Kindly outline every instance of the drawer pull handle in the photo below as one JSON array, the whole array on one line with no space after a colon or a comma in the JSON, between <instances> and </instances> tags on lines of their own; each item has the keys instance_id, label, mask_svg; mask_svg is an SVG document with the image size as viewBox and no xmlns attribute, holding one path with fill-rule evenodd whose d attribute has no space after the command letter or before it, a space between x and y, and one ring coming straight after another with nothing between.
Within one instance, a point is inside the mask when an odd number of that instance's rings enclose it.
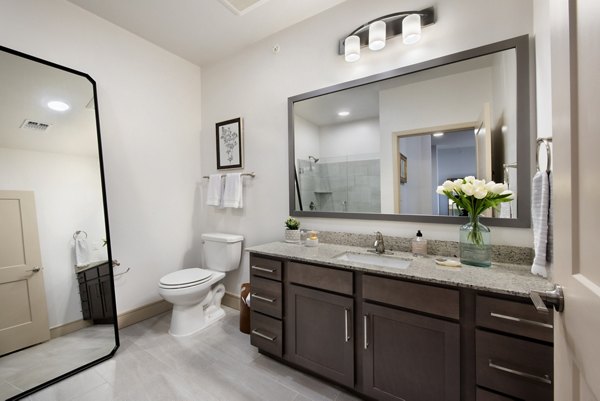
<instances>
[{"instance_id":1,"label":"drawer pull handle","mask_svg":"<svg viewBox=\"0 0 600 401\"><path fill-rule=\"evenodd\" d=\"M252 329L252 334L267 340L271 342L273 342L275 341L277 337L275 336L271 336L264 334L259 331L255 329L253 331Z\"/></svg>"},{"instance_id":2,"label":"drawer pull handle","mask_svg":"<svg viewBox=\"0 0 600 401\"><path fill-rule=\"evenodd\" d=\"M522 377L535 381L547 384L552 384L552 381L549 375L540 376L520 371L512 369L496 364L490 359L488 364L490 368Z\"/></svg>"},{"instance_id":3,"label":"drawer pull handle","mask_svg":"<svg viewBox=\"0 0 600 401\"><path fill-rule=\"evenodd\" d=\"M349 309L346 308L344 311L345 315L344 314L345 322L345 342L347 342L350 340L349 329Z\"/></svg>"},{"instance_id":4,"label":"drawer pull handle","mask_svg":"<svg viewBox=\"0 0 600 401\"><path fill-rule=\"evenodd\" d=\"M263 296L261 296L255 293L252 293L251 295L253 299L255 299L267 302L272 303L276 302L276 299L272 298L268 298Z\"/></svg>"},{"instance_id":5,"label":"drawer pull handle","mask_svg":"<svg viewBox=\"0 0 600 401\"><path fill-rule=\"evenodd\" d=\"M526 319L519 318L511 316L500 314L491 311L490 316L491 316L495 318L513 321L526 324L544 328L553 329L553 325L551 324L544 323Z\"/></svg>"},{"instance_id":6,"label":"drawer pull handle","mask_svg":"<svg viewBox=\"0 0 600 401\"><path fill-rule=\"evenodd\" d=\"M367 350L368 348L368 315L364 315L363 318L363 328L364 334L363 332L364 338L364 349Z\"/></svg>"},{"instance_id":7,"label":"drawer pull handle","mask_svg":"<svg viewBox=\"0 0 600 401\"><path fill-rule=\"evenodd\" d=\"M273 273L277 270L275 269L271 269L258 266L253 265L252 264L251 269L264 272Z\"/></svg>"}]
</instances>

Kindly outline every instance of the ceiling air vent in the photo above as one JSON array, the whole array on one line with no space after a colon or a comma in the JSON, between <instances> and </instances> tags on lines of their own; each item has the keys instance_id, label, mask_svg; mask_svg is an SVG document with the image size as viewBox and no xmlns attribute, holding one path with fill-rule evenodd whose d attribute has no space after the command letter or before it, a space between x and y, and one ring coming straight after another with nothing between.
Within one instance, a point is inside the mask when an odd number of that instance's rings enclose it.
<instances>
[{"instance_id":1,"label":"ceiling air vent","mask_svg":"<svg viewBox=\"0 0 600 401\"><path fill-rule=\"evenodd\" d=\"M19 128L29 130L40 132L44 132L48 130L51 126L51 124L44 123L26 119Z\"/></svg>"},{"instance_id":2,"label":"ceiling air vent","mask_svg":"<svg viewBox=\"0 0 600 401\"><path fill-rule=\"evenodd\" d=\"M225 5L228 9L237 15L243 15L254 9L259 6L267 2L269 0L220 0L221 3Z\"/></svg>"}]
</instances>

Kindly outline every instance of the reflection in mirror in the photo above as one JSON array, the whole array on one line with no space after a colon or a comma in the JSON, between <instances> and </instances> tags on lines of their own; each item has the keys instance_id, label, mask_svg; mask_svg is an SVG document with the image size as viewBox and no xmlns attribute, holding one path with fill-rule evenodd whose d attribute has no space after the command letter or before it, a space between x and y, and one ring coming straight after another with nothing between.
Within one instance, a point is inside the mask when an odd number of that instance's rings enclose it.
<instances>
[{"instance_id":1,"label":"reflection in mirror","mask_svg":"<svg viewBox=\"0 0 600 401\"><path fill-rule=\"evenodd\" d=\"M94 83L87 75L66 69L5 48L0 48L0 107L0 257L0 399L16 398L43 387L44 383L78 370L84 365L110 357L118 345L113 283L102 177Z\"/></svg>"},{"instance_id":2,"label":"reflection in mirror","mask_svg":"<svg viewBox=\"0 0 600 401\"><path fill-rule=\"evenodd\" d=\"M529 226L528 202L529 190L528 62L527 37L521 37L424 63L422 67L407 67L408 71L402 69L290 98L290 129L293 148L290 165L295 181L291 214L298 215L351 218L368 218L457 223L452 217L461 214L434 190L446 180L472 175L481 179L510 183L510 188L516 195L515 200L488 214L494 225Z\"/></svg>"}]
</instances>

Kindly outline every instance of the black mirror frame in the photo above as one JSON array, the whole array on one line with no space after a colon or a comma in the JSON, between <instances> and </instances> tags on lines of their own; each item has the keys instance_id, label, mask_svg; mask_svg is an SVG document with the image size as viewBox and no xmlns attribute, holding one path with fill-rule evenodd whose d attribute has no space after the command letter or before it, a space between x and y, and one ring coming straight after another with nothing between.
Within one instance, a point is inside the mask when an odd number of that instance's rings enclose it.
<instances>
[{"instance_id":1,"label":"black mirror frame","mask_svg":"<svg viewBox=\"0 0 600 401\"><path fill-rule=\"evenodd\" d=\"M446 224L462 224L467 221L467 217L404 214L349 213L341 212L320 212L296 210L295 151L294 120L294 103L304 100L409 74L510 49L515 49L517 69L516 73L517 121L517 181L519 185L519 193L517 197L517 218L512 219L481 217L482 223L491 226L527 228L531 227L531 212L530 208L531 188L530 165L531 141L530 112L531 108L530 93L530 72L529 35L524 35L456 53L400 68L308 92L288 98L288 154L289 176L289 216L328 218L401 221Z\"/></svg>"},{"instance_id":2,"label":"black mirror frame","mask_svg":"<svg viewBox=\"0 0 600 401\"><path fill-rule=\"evenodd\" d=\"M0 45L0 51L2 51L17 56L71 73L82 77L86 79L91 83L93 91L94 107L96 122L96 128L102 195L103 199L104 217L107 253L109 263L113 260L111 246L105 179L100 126L98 107L97 89L95 80L88 74L21 52ZM115 347L107 355L92 361L50 380L33 387L7 399L7 401L19 400L83 371L113 357L120 345L116 304L116 299L113 270L110 268L109 272L111 283L111 294L114 300L113 305Z\"/></svg>"}]
</instances>

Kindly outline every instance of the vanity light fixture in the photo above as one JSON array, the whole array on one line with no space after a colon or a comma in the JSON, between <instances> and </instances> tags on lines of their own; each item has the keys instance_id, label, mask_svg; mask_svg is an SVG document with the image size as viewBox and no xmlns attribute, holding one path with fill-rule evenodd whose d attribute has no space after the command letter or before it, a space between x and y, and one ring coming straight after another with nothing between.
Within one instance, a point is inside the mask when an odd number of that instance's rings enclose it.
<instances>
[{"instance_id":1,"label":"vanity light fixture","mask_svg":"<svg viewBox=\"0 0 600 401\"><path fill-rule=\"evenodd\" d=\"M366 23L360 26L340 40L338 53L345 56L346 62L354 62L360 59L360 55L361 47L368 46L370 50L377 51L384 48L387 40L399 35L403 35L403 43L408 45L413 44L419 41L421 37L421 28L435 23L435 16L434 7L430 7L419 11L404 11L382 16Z\"/></svg>"},{"instance_id":2,"label":"vanity light fixture","mask_svg":"<svg viewBox=\"0 0 600 401\"><path fill-rule=\"evenodd\" d=\"M47 106L52 110L62 112L66 111L70 109L70 106L66 103L62 101L55 100L47 102Z\"/></svg>"},{"instance_id":3,"label":"vanity light fixture","mask_svg":"<svg viewBox=\"0 0 600 401\"><path fill-rule=\"evenodd\" d=\"M343 117L349 116L350 114L350 112L348 111L340 111L339 113L338 111L338 116Z\"/></svg>"}]
</instances>

